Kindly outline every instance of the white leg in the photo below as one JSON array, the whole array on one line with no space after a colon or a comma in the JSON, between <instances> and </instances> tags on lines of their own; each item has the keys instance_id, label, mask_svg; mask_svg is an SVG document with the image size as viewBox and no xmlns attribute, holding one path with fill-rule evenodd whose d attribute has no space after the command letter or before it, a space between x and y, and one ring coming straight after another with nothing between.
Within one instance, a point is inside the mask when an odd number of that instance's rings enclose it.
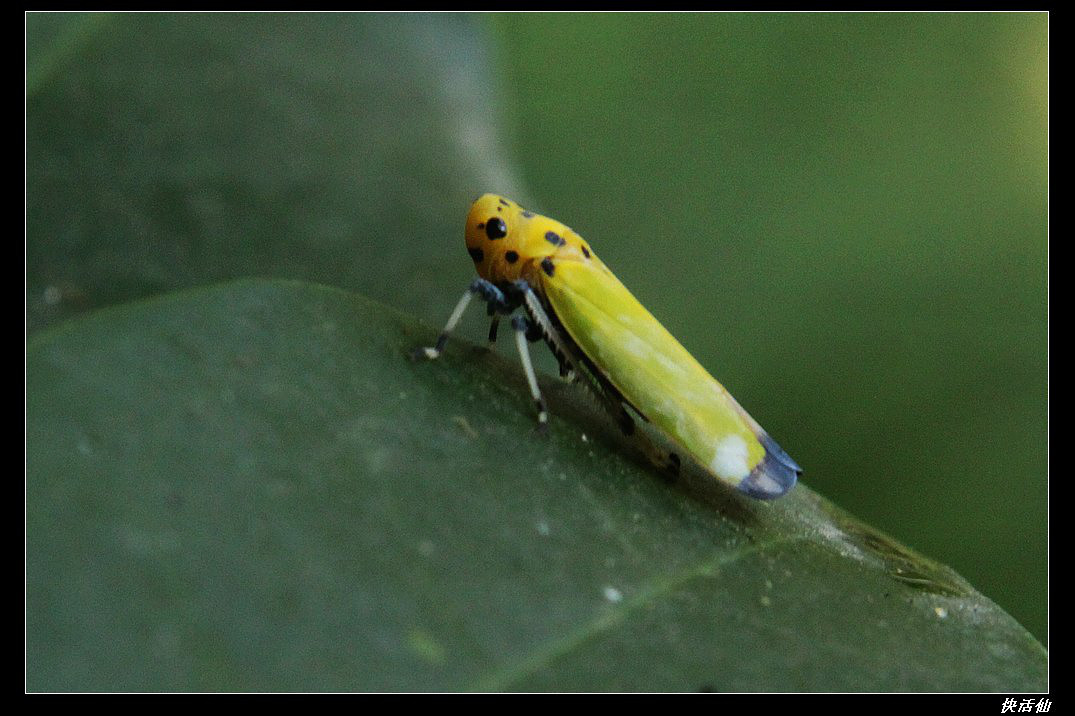
<instances>
[{"instance_id":1,"label":"white leg","mask_svg":"<svg viewBox=\"0 0 1075 716\"><path fill-rule=\"evenodd\" d=\"M512 324L515 331L516 343L525 374L528 382L531 394L538 412L539 430L543 432L547 430L548 418L547 407L538 385L536 375L531 362L528 343L526 336L527 331L526 320L519 315L513 319Z\"/></svg>"},{"instance_id":2,"label":"white leg","mask_svg":"<svg viewBox=\"0 0 1075 716\"><path fill-rule=\"evenodd\" d=\"M419 348L411 356L415 358L424 357L430 360L436 359L440 355L449 336L458 323L476 293L484 300L497 307L502 307L506 304L504 294L490 282L479 278L472 283L457 304L434 346ZM498 318L494 315L494 322Z\"/></svg>"}]
</instances>

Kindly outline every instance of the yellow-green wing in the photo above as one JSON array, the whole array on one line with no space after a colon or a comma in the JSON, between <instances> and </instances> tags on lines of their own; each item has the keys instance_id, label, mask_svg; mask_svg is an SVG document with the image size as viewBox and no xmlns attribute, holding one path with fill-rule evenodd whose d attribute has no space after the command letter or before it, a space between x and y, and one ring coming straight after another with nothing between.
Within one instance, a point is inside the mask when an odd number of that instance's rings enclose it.
<instances>
[{"instance_id":1,"label":"yellow-green wing","mask_svg":"<svg viewBox=\"0 0 1075 716\"><path fill-rule=\"evenodd\" d=\"M717 478L756 498L769 499L783 495L795 484L800 468L738 404L735 400L629 292L625 286L599 261L561 261L556 264L554 276L543 279L543 287L550 304L571 337L604 374L644 416L684 448Z\"/></svg>"}]
</instances>

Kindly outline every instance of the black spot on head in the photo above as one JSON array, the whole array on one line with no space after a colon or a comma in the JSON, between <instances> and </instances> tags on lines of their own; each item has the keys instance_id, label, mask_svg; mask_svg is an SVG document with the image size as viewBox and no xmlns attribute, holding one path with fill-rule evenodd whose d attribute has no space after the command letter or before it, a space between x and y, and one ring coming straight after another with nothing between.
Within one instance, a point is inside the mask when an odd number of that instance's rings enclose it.
<instances>
[{"instance_id":1,"label":"black spot on head","mask_svg":"<svg viewBox=\"0 0 1075 716\"><path fill-rule=\"evenodd\" d=\"M510 202L501 197L500 199L499 197L499 203L505 206L509 206L510 208Z\"/></svg>"},{"instance_id":2,"label":"black spot on head","mask_svg":"<svg viewBox=\"0 0 1075 716\"><path fill-rule=\"evenodd\" d=\"M522 216L526 218L531 218L535 215L534 214L528 210L524 210L523 212L522 210Z\"/></svg>"},{"instance_id":3,"label":"black spot on head","mask_svg":"<svg viewBox=\"0 0 1075 716\"><path fill-rule=\"evenodd\" d=\"M581 248L582 252L588 260L591 256L590 252L588 249L585 245L582 245Z\"/></svg>"},{"instance_id":4,"label":"black spot on head","mask_svg":"<svg viewBox=\"0 0 1075 716\"><path fill-rule=\"evenodd\" d=\"M562 246L566 244L566 240L562 237L556 233L552 231L547 231L545 234L545 239L550 243L556 246Z\"/></svg>"},{"instance_id":5,"label":"black spot on head","mask_svg":"<svg viewBox=\"0 0 1075 716\"><path fill-rule=\"evenodd\" d=\"M507 230L506 223L500 217L492 217L487 221L485 228L486 235L491 240L501 239L507 235Z\"/></svg>"},{"instance_id":6,"label":"black spot on head","mask_svg":"<svg viewBox=\"0 0 1075 716\"><path fill-rule=\"evenodd\" d=\"M541 262L541 267L546 274L551 277L554 275L555 267L552 261L549 257L544 257Z\"/></svg>"},{"instance_id":7,"label":"black spot on head","mask_svg":"<svg viewBox=\"0 0 1075 716\"><path fill-rule=\"evenodd\" d=\"M510 250L505 253L504 257L507 262L513 264L518 261L519 255L515 250Z\"/></svg>"},{"instance_id":8,"label":"black spot on head","mask_svg":"<svg viewBox=\"0 0 1075 716\"><path fill-rule=\"evenodd\" d=\"M480 263L484 258L484 251L480 248L468 248L468 252L475 263Z\"/></svg>"}]
</instances>

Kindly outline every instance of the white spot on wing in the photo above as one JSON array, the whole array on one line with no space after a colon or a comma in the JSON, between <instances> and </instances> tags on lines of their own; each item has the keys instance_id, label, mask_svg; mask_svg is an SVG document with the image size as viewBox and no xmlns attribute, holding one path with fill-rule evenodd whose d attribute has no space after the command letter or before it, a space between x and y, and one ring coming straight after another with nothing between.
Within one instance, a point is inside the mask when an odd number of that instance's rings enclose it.
<instances>
[{"instance_id":1,"label":"white spot on wing","mask_svg":"<svg viewBox=\"0 0 1075 716\"><path fill-rule=\"evenodd\" d=\"M732 481L738 481L748 476L750 472L748 461L748 447L743 438L737 435L730 435L717 442L715 453L710 465L710 469L721 478Z\"/></svg>"}]
</instances>

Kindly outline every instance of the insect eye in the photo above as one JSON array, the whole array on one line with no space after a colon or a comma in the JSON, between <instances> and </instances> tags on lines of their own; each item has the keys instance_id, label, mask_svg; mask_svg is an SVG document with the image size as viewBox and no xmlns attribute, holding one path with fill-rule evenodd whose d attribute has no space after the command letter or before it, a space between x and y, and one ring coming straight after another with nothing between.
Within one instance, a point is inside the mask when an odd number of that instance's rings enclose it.
<instances>
[{"instance_id":1,"label":"insect eye","mask_svg":"<svg viewBox=\"0 0 1075 716\"><path fill-rule=\"evenodd\" d=\"M485 231L490 240L495 240L505 237L507 233L507 228L505 222L500 217L492 217L486 222Z\"/></svg>"}]
</instances>

